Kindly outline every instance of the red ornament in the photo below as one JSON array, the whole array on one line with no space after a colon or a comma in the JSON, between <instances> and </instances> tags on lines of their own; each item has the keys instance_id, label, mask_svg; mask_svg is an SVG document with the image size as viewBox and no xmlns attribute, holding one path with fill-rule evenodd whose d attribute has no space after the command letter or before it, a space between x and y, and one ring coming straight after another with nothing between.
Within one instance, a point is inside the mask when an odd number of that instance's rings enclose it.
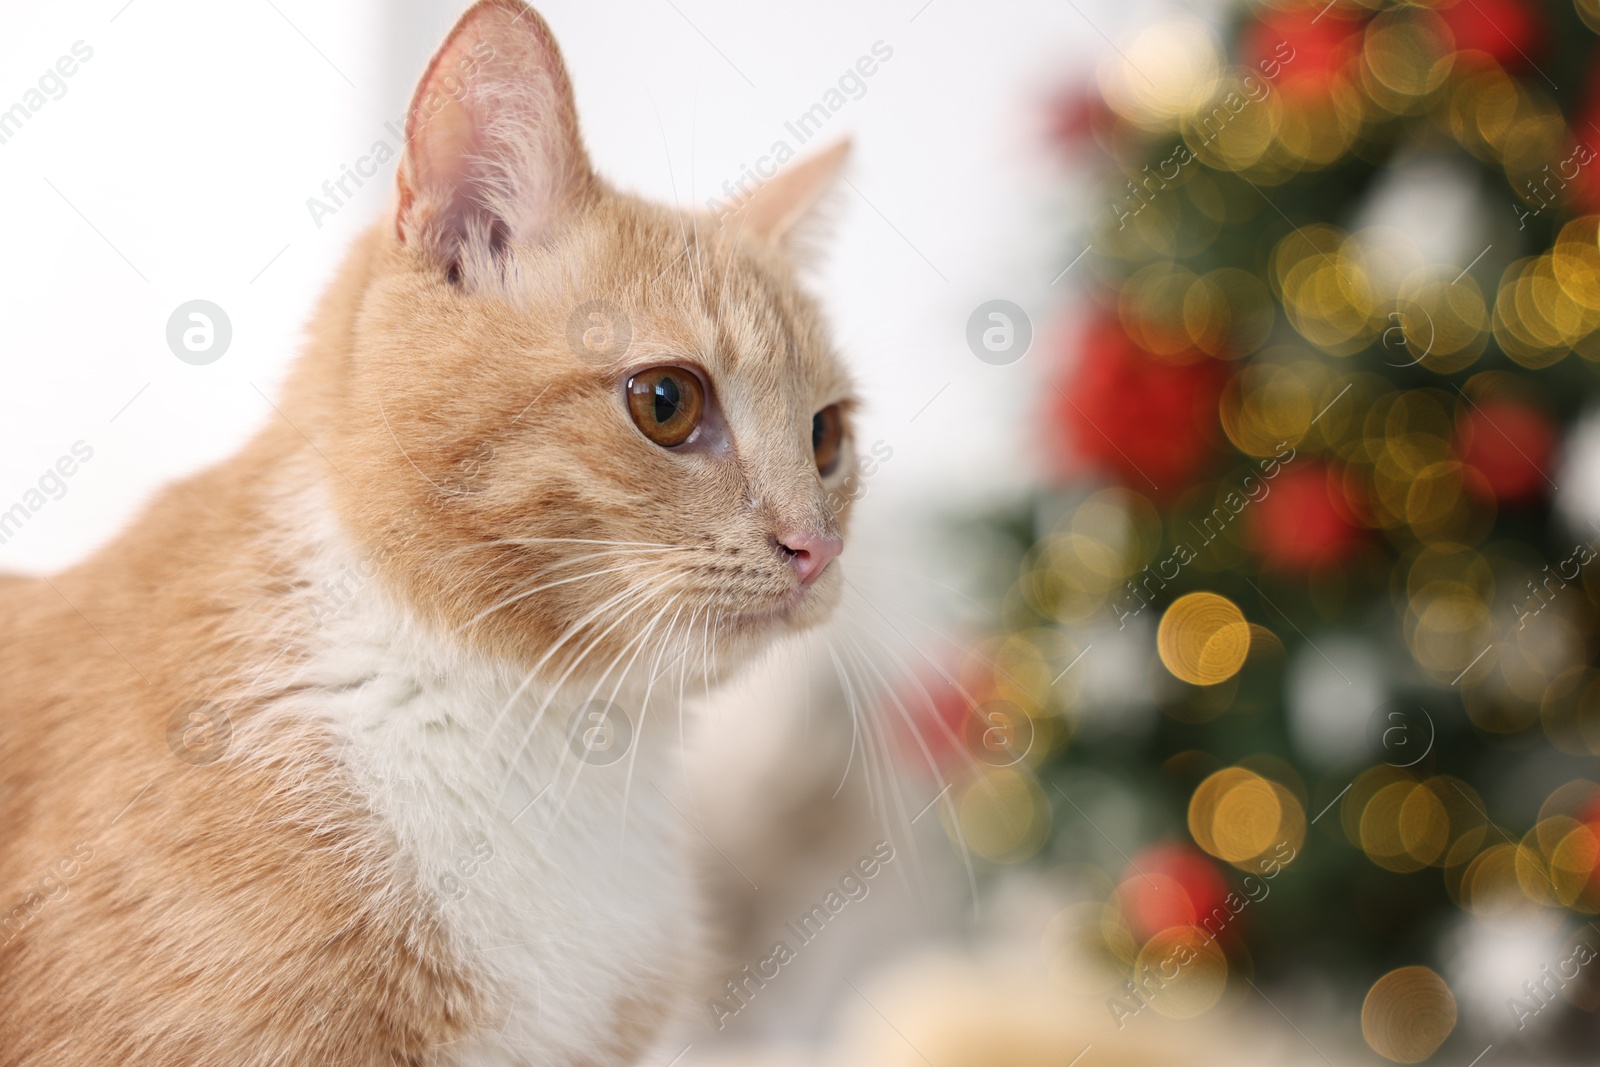
<instances>
[{"instance_id":1,"label":"red ornament","mask_svg":"<svg viewBox=\"0 0 1600 1067\"><path fill-rule=\"evenodd\" d=\"M1455 449L1460 460L1480 473L1496 501L1503 504L1521 504L1540 498L1550 483L1547 476L1555 448L1555 435L1548 418L1540 411L1522 402L1508 399L1489 399L1470 405L1457 420Z\"/></svg>"},{"instance_id":2,"label":"red ornament","mask_svg":"<svg viewBox=\"0 0 1600 1067\"><path fill-rule=\"evenodd\" d=\"M1346 76L1351 64L1360 51L1365 20L1351 18L1337 7L1312 4L1290 10L1270 10L1244 32L1241 44L1241 58L1250 72L1292 95L1313 96L1326 94L1335 80Z\"/></svg>"},{"instance_id":3,"label":"red ornament","mask_svg":"<svg viewBox=\"0 0 1600 1067\"><path fill-rule=\"evenodd\" d=\"M1118 900L1124 917L1136 939L1141 944L1160 931L1176 926L1197 925L1223 904L1228 892L1227 885L1211 862L1196 849L1178 842L1149 847L1133 857L1118 888Z\"/></svg>"},{"instance_id":4,"label":"red ornament","mask_svg":"<svg viewBox=\"0 0 1600 1067\"><path fill-rule=\"evenodd\" d=\"M1292 460L1267 484L1270 492L1251 508L1250 538L1254 549L1268 567L1304 572L1316 566L1344 559L1359 542L1360 533L1347 517L1325 466L1311 460Z\"/></svg>"},{"instance_id":5,"label":"red ornament","mask_svg":"<svg viewBox=\"0 0 1600 1067\"><path fill-rule=\"evenodd\" d=\"M1596 835L1600 838L1600 790L1592 792L1575 814L1578 821L1588 826Z\"/></svg>"},{"instance_id":6,"label":"red ornament","mask_svg":"<svg viewBox=\"0 0 1600 1067\"><path fill-rule=\"evenodd\" d=\"M1047 118L1049 140L1058 147L1069 152L1076 152L1093 144L1097 130L1105 130L1115 125L1117 117L1096 91L1078 88L1063 92L1049 102Z\"/></svg>"},{"instance_id":7,"label":"red ornament","mask_svg":"<svg viewBox=\"0 0 1600 1067\"><path fill-rule=\"evenodd\" d=\"M1216 436L1218 404L1226 373L1225 367L1196 350L1178 353L1182 361L1169 360L1146 351L1130 339L1115 316L1103 315L1090 325L1069 378L1046 394L1063 471L1081 462L1105 472L1135 490L1172 496L1192 483L1211 452Z\"/></svg>"},{"instance_id":8,"label":"red ornament","mask_svg":"<svg viewBox=\"0 0 1600 1067\"><path fill-rule=\"evenodd\" d=\"M1570 184L1567 194L1578 211L1585 213L1600 212L1600 110L1600 53L1592 57L1588 82L1579 111L1572 125L1572 132L1577 144L1571 154L1550 164L1540 175L1541 182L1547 173Z\"/></svg>"},{"instance_id":9,"label":"red ornament","mask_svg":"<svg viewBox=\"0 0 1600 1067\"><path fill-rule=\"evenodd\" d=\"M1457 0L1452 4L1432 9L1452 32L1459 61L1470 61L1475 57L1486 57L1503 67L1514 70L1524 68L1531 64L1531 57L1539 49L1542 38L1542 27L1536 12L1521 0Z\"/></svg>"},{"instance_id":10,"label":"red ornament","mask_svg":"<svg viewBox=\"0 0 1600 1067\"><path fill-rule=\"evenodd\" d=\"M1600 791L1593 791L1574 813L1578 822L1589 831L1597 843L1600 843ZM1588 894L1593 898L1600 895L1600 856L1596 856L1591 862L1588 878ZM1570 868L1573 860L1568 860L1566 865Z\"/></svg>"}]
</instances>

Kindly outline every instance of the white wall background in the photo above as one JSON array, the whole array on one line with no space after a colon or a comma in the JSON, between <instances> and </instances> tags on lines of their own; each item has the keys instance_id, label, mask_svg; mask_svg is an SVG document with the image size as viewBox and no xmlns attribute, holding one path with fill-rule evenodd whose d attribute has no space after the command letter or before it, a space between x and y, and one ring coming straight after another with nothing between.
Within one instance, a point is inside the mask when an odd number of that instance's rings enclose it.
<instances>
[{"instance_id":1,"label":"white wall background","mask_svg":"<svg viewBox=\"0 0 1600 1067\"><path fill-rule=\"evenodd\" d=\"M402 116L416 71L459 9L454 0L234 0L95 0L83 4L9 5L0 17L0 111L19 101L80 40L94 53L0 150L5 252L0 267L0 511L14 503L79 439L95 455L0 553L0 569L46 570L66 565L107 540L160 484L224 458L272 414L267 400L285 374L313 302L353 235L381 210L393 178L392 164L319 229L304 203ZM1014 0L1006 5L955 0L748 5L730 0L547 0L541 6L566 51L595 164L617 184L656 197L701 203L758 156L880 39L895 53L824 131L857 139L852 190L843 190L834 253L816 281L870 402L865 435L896 450L871 488L881 517L919 500L957 509L1020 482L1026 471L1030 378L1046 355L1039 344L1021 364L1001 369L978 362L964 346L964 322L977 303L1003 295L1030 310L1042 332L1070 279L1052 291L1049 282L1083 245L1072 231L1081 218L1041 137L1045 99L1141 28L1151 9L1103 0ZM165 345L165 323L176 305L200 297L221 305L234 325L231 349L208 367L180 363Z\"/></svg>"}]
</instances>

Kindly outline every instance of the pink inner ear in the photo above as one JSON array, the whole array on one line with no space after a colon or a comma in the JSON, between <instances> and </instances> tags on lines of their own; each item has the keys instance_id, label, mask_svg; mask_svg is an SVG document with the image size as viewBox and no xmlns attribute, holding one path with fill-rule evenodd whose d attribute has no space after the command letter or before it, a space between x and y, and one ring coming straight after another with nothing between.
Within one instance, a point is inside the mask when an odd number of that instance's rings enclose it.
<instances>
[{"instance_id":1,"label":"pink inner ear","mask_svg":"<svg viewBox=\"0 0 1600 1067\"><path fill-rule=\"evenodd\" d=\"M470 112L460 101L451 100L426 121L426 130L411 136L412 173L418 188L429 192L427 220L445 242L458 243L466 239L475 206L483 203L479 170L484 169L483 148Z\"/></svg>"},{"instance_id":2,"label":"pink inner ear","mask_svg":"<svg viewBox=\"0 0 1600 1067\"><path fill-rule=\"evenodd\" d=\"M408 118L406 159L400 171L397 227L401 241L414 242L425 233L453 262L470 242L487 241L489 250L508 240L537 242L593 181L579 138L571 88L558 50L542 18L516 0L481 0L462 17L431 61L416 90Z\"/></svg>"},{"instance_id":3,"label":"pink inner ear","mask_svg":"<svg viewBox=\"0 0 1600 1067\"><path fill-rule=\"evenodd\" d=\"M733 214L734 224L739 230L775 244L784 244L816 208L838 177L849 154L851 141L844 139L813 155L789 166L759 187L749 200Z\"/></svg>"}]
</instances>

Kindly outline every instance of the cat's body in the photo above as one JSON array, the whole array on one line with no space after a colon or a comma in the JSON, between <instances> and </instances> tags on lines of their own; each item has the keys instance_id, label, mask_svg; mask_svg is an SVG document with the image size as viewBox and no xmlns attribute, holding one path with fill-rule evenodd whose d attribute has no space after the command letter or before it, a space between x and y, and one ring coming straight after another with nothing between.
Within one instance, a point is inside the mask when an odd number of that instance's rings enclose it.
<instances>
[{"instance_id":1,"label":"cat's body","mask_svg":"<svg viewBox=\"0 0 1600 1067\"><path fill-rule=\"evenodd\" d=\"M675 724L656 707L646 714L624 820L627 761L595 767L572 760L566 715L593 687L575 687L521 744L549 689L522 684L522 673L431 633L371 580L342 597L339 578L372 570L327 522L307 573L254 587L214 578L214 563L270 559L301 535L322 504L286 490L280 525L247 505L234 510L216 473L174 489L159 528L147 522L106 555L68 574L13 586L0 632L0 665L9 691L50 694L23 732L11 715L0 733L8 765L54 768L58 777L0 798L0 823L33 831L7 840L3 898L26 914L0 916L6 966L0 968L0 1064L190 1063L161 1056L186 1027L203 1036L201 1062L274 1063L276 1029L289 1063L389 1062L353 1058L362 1041L417 1049L416 1061L474 1067L525 1062L508 1051L540 1052L537 1062L625 1062L652 1037L697 969L697 903L673 844L683 824L666 799L675 794ZM232 712L227 725L205 713L235 758L193 765L176 758L164 735L179 693L199 693ZM299 630L236 646L230 659L263 669L236 673L171 655L262 619L305 620ZM304 1046L301 1032L329 1011L328 1046ZM263 479L292 482L304 456ZM124 589L131 569L151 582L150 591ZM171 551L199 537L203 551ZM182 976L183 959L205 976ZM40 889L51 874L65 890Z\"/></svg>"},{"instance_id":2,"label":"cat's body","mask_svg":"<svg viewBox=\"0 0 1600 1067\"><path fill-rule=\"evenodd\" d=\"M9 1065L204 1062L339 1061L361 1042L389 1040L403 1052L461 1035L484 1010L442 922L427 917L420 883L401 861L373 866L372 858L393 853L378 819L362 808L330 730L313 722L232 714L231 758L196 766L175 757L164 736L173 710L196 698L239 709L238 694L256 692L262 711L276 706L273 681L252 679L247 664L269 664L288 635L252 630L252 621L294 618L284 601L297 595L283 559L297 537L289 509L264 506L259 490L308 471L285 432L270 432L230 473L212 472L170 490L152 513L105 552L63 575L12 588L0 628L0 669L9 699L0 734L6 788L0 798L5 944L0 953L0 1061ZM328 1048L301 1048L286 1019L332 1013ZM391 980L377 988L360 971L383 960ZM402 969L389 964L402 951L412 958ZM338 942L337 964L323 947Z\"/></svg>"},{"instance_id":3,"label":"cat's body","mask_svg":"<svg viewBox=\"0 0 1600 1067\"><path fill-rule=\"evenodd\" d=\"M693 816L675 799L682 701L781 631L820 620L835 593L839 521L825 501L848 446L840 415L849 388L789 270L781 241L838 161L761 190L734 227L702 232L707 223L606 191L582 158L564 72L543 22L512 0L489 0L463 18L419 87L395 211L360 240L318 314L308 347L269 425L238 457L166 491L134 526L92 559L50 579L6 580L0 632L0 1066L409 1065L629 1064L654 1040L701 969L700 912L680 845ZM574 354L571 313L595 300L626 309L629 344ZM625 720L621 758L596 758L574 728L595 700L616 704ZM441 69L467 88L432 108Z\"/></svg>"}]
</instances>

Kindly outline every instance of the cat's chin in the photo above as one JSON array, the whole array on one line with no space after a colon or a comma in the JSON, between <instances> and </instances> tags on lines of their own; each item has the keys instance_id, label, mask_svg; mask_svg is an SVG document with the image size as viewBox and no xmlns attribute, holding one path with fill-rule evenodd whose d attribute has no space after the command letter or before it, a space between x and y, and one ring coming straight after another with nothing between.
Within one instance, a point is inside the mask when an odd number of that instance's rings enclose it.
<instances>
[{"instance_id":1,"label":"cat's chin","mask_svg":"<svg viewBox=\"0 0 1600 1067\"><path fill-rule=\"evenodd\" d=\"M767 607L740 613L729 619L739 636L761 640L770 640L791 633L797 633L820 625L830 617L841 596L843 579L834 565L814 585L801 587Z\"/></svg>"}]
</instances>

